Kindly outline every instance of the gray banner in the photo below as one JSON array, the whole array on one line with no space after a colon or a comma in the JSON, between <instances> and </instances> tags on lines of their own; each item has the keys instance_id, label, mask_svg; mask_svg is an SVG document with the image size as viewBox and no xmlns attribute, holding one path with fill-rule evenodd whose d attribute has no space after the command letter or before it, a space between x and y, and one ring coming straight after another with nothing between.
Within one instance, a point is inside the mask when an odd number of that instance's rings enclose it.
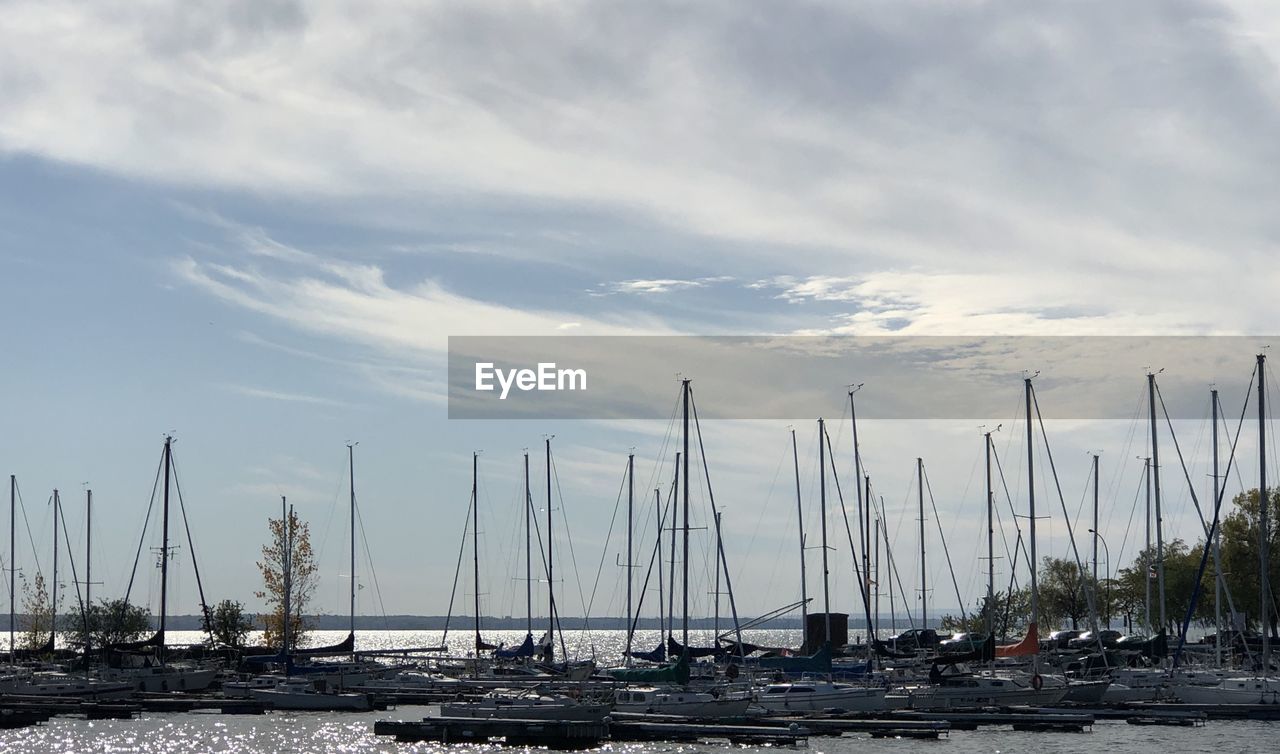
<instances>
[{"instance_id":1,"label":"gray banner","mask_svg":"<svg viewBox=\"0 0 1280 754\"><path fill-rule=\"evenodd\" d=\"M1146 415L1146 374L1155 371L1162 401L1172 419L1201 419L1207 414L1210 385L1217 385L1228 414L1239 411L1260 353L1268 353L1276 337L1230 336L1178 337L1004 337L612 336L449 337L449 418L455 419L667 419L672 415L680 378L692 379L702 419L801 419L839 411L852 385L864 384L857 403L860 419L1008 419L1020 413L1024 377L1032 376L1042 416L1054 419L1131 419Z\"/></svg>"}]
</instances>

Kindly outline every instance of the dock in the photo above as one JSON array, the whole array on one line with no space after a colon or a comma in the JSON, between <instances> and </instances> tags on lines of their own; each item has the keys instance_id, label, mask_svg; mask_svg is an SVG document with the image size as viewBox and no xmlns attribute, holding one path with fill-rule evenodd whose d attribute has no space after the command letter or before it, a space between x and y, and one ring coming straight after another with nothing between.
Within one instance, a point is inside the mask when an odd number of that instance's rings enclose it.
<instances>
[{"instance_id":1,"label":"dock","mask_svg":"<svg viewBox=\"0 0 1280 754\"><path fill-rule=\"evenodd\" d=\"M499 739L511 745L542 746L557 750L572 750L594 748L609 736L610 725L606 722L578 722L551 720L524 720L516 719L431 717L418 721L377 721L374 725L374 734L394 737L399 742L435 741L443 743L481 743Z\"/></svg>"},{"instance_id":2,"label":"dock","mask_svg":"<svg viewBox=\"0 0 1280 754\"><path fill-rule=\"evenodd\" d=\"M884 715L884 719L902 720L947 721L953 730L975 730L980 727L991 726L1011 726L1014 730L1037 732L1082 732L1094 726L1095 718L1092 714L1070 713L1046 713L1032 709L1000 708L987 710L949 711L945 710L929 711L896 711Z\"/></svg>"}]
</instances>

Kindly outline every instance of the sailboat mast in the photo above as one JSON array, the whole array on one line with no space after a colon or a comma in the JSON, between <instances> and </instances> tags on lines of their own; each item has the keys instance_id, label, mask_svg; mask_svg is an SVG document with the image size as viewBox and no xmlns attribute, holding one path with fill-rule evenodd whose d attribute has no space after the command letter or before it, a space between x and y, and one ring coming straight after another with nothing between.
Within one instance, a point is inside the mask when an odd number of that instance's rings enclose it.
<instances>
[{"instance_id":1,"label":"sailboat mast","mask_svg":"<svg viewBox=\"0 0 1280 754\"><path fill-rule=\"evenodd\" d=\"M634 453L629 453L628 458L628 487L627 510L627 543L626 576L627 621L626 638L626 652L625 656L629 662L632 648L633 604L632 564L633 554L633 533L634 477Z\"/></svg>"},{"instance_id":2,"label":"sailboat mast","mask_svg":"<svg viewBox=\"0 0 1280 754\"><path fill-rule=\"evenodd\" d=\"M349 455L350 531L350 620L349 629L353 637L354 635L357 589L356 558L356 503L354 479L354 444L348 445Z\"/></svg>"},{"instance_id":3,"label":"sailboat mast","mask_svg":"<svg viewBox=\"0 0 1280 754\"><path fill-rule=\"evenodd\" d=\"M52 569L50 643L54 643L56 639L57 607L58 575L58 524L60 503L59 492L55 487L53 491L53 562Z\"/></svg>"},{"instance_id":4,"label":"sailboat mast","mask_svg":"<svg viewBox=\"0 0 1280 754\"><path fill-rule=\"evenodd\" d=\"M808 602L807 591L805 545L803 510L801 491L800 474L798 462L798 451L795 428L791 429L791 438L793 449L793 461L795 476L796 499L799 533L800 577L800 585L802 620L802 631L806 630L808 613L807 606Z\"/></svg>"},{"instance_id":5,"label":"sailboat mast","mask_svg":"<svg viewBox=\"0 0 1280 754\"><path fill-rule=\"evenodd\" d=\"M282 512L281 527L281 542L280 546L281 558L283 591L281 636L282 640L282 654L287 655L289 651L289 632L291 620L291 559L290 554L291 534L290 527L291 519L287 505L286 497L282 494L281 499Z\"/></svg>"},{"instance_id":6,"label":"sailboat mast","mask_svg":"<svg viewBox=\"0 0 1280 754\"><path fill-rule=\"evenodd\" d=\"M874 619L873 636L878 637L881 619L880 612L880 585L881 573L880 540L879 532L880 528L880 516L877 511L874 521L875 528L874 541L874 547L875 577L873 581L874 597Z\"/></svg>"},{"instance_id":7,"label":"sailboat mast","mask_svg":"<svg viewBox=\"0 0 1280 754\"><path fill-rule=\"evenodd\" d=\"M719 636L720 600L720 586L721 562L719 554L722 542L720 532L721 512L717 511L713 511L715 527L717 553L714 582L714 589L713 630L714 642L718 643Z\"/></svg>"},{"instance_id":8,"label":"sailboat mast","mask_svg":"<svg viewBox=\"0 0 1280 754\"><path fill-rule=\"evenodd\" d=\"M1147 373L1148 383L1149 412L1151 439L1151 468L1153 483L1156 542L1156 560L1160 630L1165 631L1167 626L1166 609L1164 556L1162 518L1162 498L1161 494L1155 388L1155 373Z\"/></svg>"},{"instance_id":9,"label":"sailboat mast","mask_svg":"<svg viewBox=\"0 0 1280 754\"><path fill-rule=\"evenodd\" d=\"M92 583L91 574L92 538L92 489L87 489L86 494L86 546L85 575L85 592L83 616L85 635L85 650L86 672L87 674L90 652L89 610L91 607L91 587Z\"/></svg>"},{"instance_id":10,"label":"sailboat mast","mask_svg":"<svg viewBox=\"0 0 1280 754\"><path fill-rule=\"evenodd\" d=\"M475 645L477 657L482 643L481 638L480 586L479 573L478 542L478 452L473 452L472 519L473 549L474 617L475 639Z\"/></svg>"},{"instance_id":11,"label":"sailboat mast","mask_svg":"<svg viewBox=\"0 0 1280 754\"><path fill-rule=\"evenodd\" d=\"M923 472L923 460L917 457L917 483L918 489L919 523L920 562L921 574L921 614L922 618L921 627L928 628L928 611L927 606L928 602L927 581L926 547Z\"/></svg>"},{"instance_id":12,"label":"sailboat mast","mask_svg":"<svg viewBox=\"0 0 1280 754\"><path fill-rule=\"evenodd\" d=\"M1099 455L1095 453L1092 458L1093 503L1092 572L1093 588L1097 590L1098 578L1098 548L1100 535L1099 530Z\"/></svg>"},{"instance_id":13,"label":"sailboat mast","mask_svg":"<svg viewBox=\"0 0 1280 754\"><path fill-rule=\"evenodd\" d=\"M860 586L864 603L869 599L868 570L869 559L868 536L865 513L870 506L870 498L863 493L863 487L860 482L862 475L857 421L854 394L862 385L852 386L848 392L851 420L854 461L854 467L853 476L856 493L858 523L859 529L859 546L862 550L863 569L862 567L863 582ZM856 564L857 553L852 553Z\"/></svg>"},{"instance_id":14,"label":"sailboat mast","mask_svg":"<svg viewBox=\"0 0 1280 754\"><path fill-rule=\"evenodd\" d=\"M658 571L658 603L660 644L664 644L663 638L665 634L666 625L664 611L664 576L663 559L661 554L662 534L664 518L659 489L655 487L655 519L657 523L657 533L656 556Z\"/></svg>"},{"instance_id":15,"label":"sailboat mast","mask_svg":"<svg viewBox=\"0 0 1280 754\"><path fill-rule=\"evenodd\" d=\"M670 553L668 581L668 605L667 620L668 628L667 635L671 639L674 635L675 582L677 535L676 517L678 513L678 499L673 491L671 524L669 529L671 534L670 543ZM681 476L680 472L681 460L683 456L682 452L677 452L674 474L674 490L678 490Z\"/></svg>"},{"instance_id":16,"label":"sailboat mast","mask_svg":"<svg viewBox=\"0 0 1280 754\"><path fill-rule=\"evenodd\" d=\"M165 661L165 641L167 614L167 581L169 553L169 513L171 468L172 464L171 449L172 438L166 435L164 449L164 476L163 499L162 527L161 570L160 612L159 621L159 645L158 649L161 663Z\"/></svg>"},{"instance_id":17,"label":"sailboat mast","mask_svg":"<svg viewBox=\"0 0 1280 754\"><path fill-rule=\"evenodd\" d=\"M1222 628L1221 598L1222 576L1220 557L1220 540L1221 526L1215 528L1213 545L1215 573L1215 591L1214 596L1215 618L1215 657L1218 668L1222 667L1222 650L1221 646ZM1216 517L1220 501L1219 448L1218 421L1218 391L1214 387L1211 391L1211 410L1212 432L1213 495Z\"/></svg>"},{"instance_id":18,"label":"sailboat mast","mask_svg":"<svg viewBox=\"0 0 1280 754\"><path fill-rule=\"evenodd\" d=\"M16 613L15 609L16 587L16 551L15 547L16 529L16 475L10 474L10 481L10 557L9 602L10 606L9 617L9 653L11 666L15 663Z\"/></svg>"},{"instance_id":19,"label":"sailboat mast","mask_svg":"<svg viewBox=\"0 0 1280 754\"><path fill-rule=\"evenodd\" d=\"M527 450L524 454L524 489L525 527L526 541L525 545L526 557L526 576L527 634L532 637L532 569L531 546L532 510L529 467L529 455Z\"/></svg>"},{"instance_id":20,"label":"sailboat mast","mask_svg":"<svg viewBox=\"0 0 1280 754\"><path fill-rule=\"evenodd\" d=\"M1144 459L1145 498L1146 519L1145 534L1145 551L1146 555L1144 565L1145 603L1144 601L1145 620L1148 630L1153 630L1152 615L1152 601L1151 572L1153 564L1151 559L1152 549L1151 537L1152 527L1151 460L1149 456Z\"/></svg>"},{"instance_id":21,"label":"sailboat mast","mask_svg":"<svg viewBox=\"0 0 1280 754\"><path fill-rule=\"evenodd\" d=\"M1029 533L1031 604L1030 632L1038 637L1038 621L1039 611L1038 578L1037 574L1038 560L1036 525L1034 471L1034 440L1032 410L1032 378L1027 376L1024 380L1025 404L1027 427L1028 490L1029 522ZM1038 673L1039 656L1038 652L1033 655L1033 671Z\"/></svg>"},{"instance_id":22,"label":"sailboat mast","mask_svg":"<svg viewBox=\"0 0 1280 754\"><path fill-rule=\"evenodd\" d=\"M688 569L689 565L690 497L689 448L690 440L690 379L683 379L683 406L683 470L684 482L682 499L683 513L682 574L683 609L682 614L682 644L687 648L689 644L688 630L689 608L689 596Z\"/></svg>"},{"instance_id":23,"label":"sailboat mast","mask_svg":"<svg viewBox=\"0 0 1280 754\"><path fill-rule=\"evenodd\" d=\"M989 638L994 632L995 600L994 579L994 498L992 480L992 466L991 462L992 446L991 432L985 432L984 437L985 474L987 513L987 549L988 571L987 600L984 611L986 615L985 628Z\"/></svg>"},{"instance_id":24,"label":"sailboat mast","mask_svg":"<svg viewBox=\"0 0 1280 754\"><path fill-rule=\"evenodd\" d=\"M1269 614L1271 597L1269 583L1269 540L1270 534L1269 507L1266 468L1265 354L1257 354L1258 385L1259 461L1259 522L1260 544L1260 627L1262 638L1262 665L1264 677L1271 672L1270 659L1271 655Z\"/></svg>"},{"instance_id":25,"label":"sailboat mast","mask_svg":"<svg viewBox=\"0 0 1280 754\"><path fill-rule=\"evenodd\" d=\"M555 623L555 606L554 595L553 562L552 513L552 480L550 436L544 438L545 448L546 482L547 516L547 565L546 569L548 582L548 653L554 653Z\"/></svg>"},{"instance_id":26,"label":"sailboat mast","mask_svg":"<svg viewBox=\"0 0 1280 754\"><path fill-rule=\"evenodd\" d=\"M823 418L818 418L820 482L820 508L821 530L822 565L824 605L824 641L829 644L831 640L831 612L829 588L828 547L827 531L825 457L825 427Z\"/></svg>"}]
</instances>

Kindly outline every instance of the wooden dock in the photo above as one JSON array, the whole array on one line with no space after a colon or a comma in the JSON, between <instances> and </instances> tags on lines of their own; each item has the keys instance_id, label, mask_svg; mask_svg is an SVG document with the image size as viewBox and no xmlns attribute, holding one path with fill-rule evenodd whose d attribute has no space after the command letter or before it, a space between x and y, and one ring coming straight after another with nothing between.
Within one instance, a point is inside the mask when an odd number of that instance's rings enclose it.
<instances>
[{"instance_id":1,"label":"wooden dock","mask_svg":"<svg viewBox=\"0 0 1280 754\"><path fill-rule=\"evenodd\" d=\"M793 723L785 727L774 725L736 725L684 722L654 722L627 719L611 721L609 725L609 737L615 741L634 741L697 742L707 740L726 740L735 744L760 745L795 745L805 743L811 734L810 729Z\"/></svg>"},{"instance_id":2,"label":"wooden dock","mask_svg":"<svg viewBox=\"0 0 1280 754\"><path fill-rule=\"evenodd\" d=\"M946 720L918 720L836 715L804 716L770 717L758 719L758 724L785 726L795 724L808 729L812 736L840 736L846 733L866 733L875 738L936 738L949 734L952 725Z\"/></svg>"},{"instance_id":3,"label":"wooden dock","mask_svg":"<svg viewBox=\"0 0 1280 754\"><path fill-rule=\"evenodd\" d=\"M606 722L575 722L552 720L520 720L516 719L431 717L418 721L377 721L374 725L374 734L392 736L399 742L437 741L443 743L482 743L499 739L510 745L531 746L543 746L558 750L592 749L609 736L610 725Z\"/></svg>"},{"instance_id":4,"label":"wooden dock","mask_svg":"<svg viewBox=\"0 0 1280 754\"><path fill-rule=\"evenodd\" d=\"M991 726L1010 726L1019 731L1044 732L1082 732L1095 724L1094 715L1075 713L1045 713L1028 709L1001 708L988 710L966 711L897 711L884 715L884 719L947 721L953 730L975 730L980 727Z\"/></svg>"}]
</instances>

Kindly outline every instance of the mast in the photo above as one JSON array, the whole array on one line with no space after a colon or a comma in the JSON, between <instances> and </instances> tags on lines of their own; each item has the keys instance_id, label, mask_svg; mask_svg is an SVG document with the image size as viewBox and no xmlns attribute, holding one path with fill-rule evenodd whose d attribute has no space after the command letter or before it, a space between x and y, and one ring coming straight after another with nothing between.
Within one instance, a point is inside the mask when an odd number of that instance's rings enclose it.
<instances>
[{"instance_id":1,"label":"mast","mask_svg":"<svg viewBox=\"0 0 1280 754\"><path fill-rule=\"evenodd\" d=\"M1031 565L1031 614L1030 631L1038 637L1038 606L1039 602L1037 569L1038 563L1036 528L1034 471L1034 441L1032 411L1032 377L1025 377L1024 381L1025 403L1027 426L1028 489L1029 495L1029 546ZM1033 654L1033 672L1038 674L1039 652Z\"/></svg>"},{"instance_id":2,"label":"mast","mask_svg":"<svg viewBox=\"0 0 1280 754\"><path fill-rule=\"evenodd\" d=\"M825 454L825 445L823 441L825 436L824 420L819 417L818 422L820 477L820 502L821 534L824 610L824 641L829 644L831 640L831 611L829 589L828 549L826 501Z\"/></svg>"},{"instance_id":3,"label":"mast","mask_svg":"<svg viewBox=\"0 0 1280 754\"><path fill-rule=\"evenodd\" d=\"M555 638L555 613L553 567L552 510L552 499L551 436L544 437L545 449L546 481L547 513L547 555L548 603L548 662L553 658Z\"/></svg>"},{"instance_id":4,"label":"mast","mask_svg":"<svg viewBox=\"0 0 1280 754\"><path fill-rule=\"evenodd\" d=\"M859 546L862 551L863 568L862 566L863 582L860 586L865 606L869 598L869 538L867 513L871 504L869 495L864 495L862 485L858 482L862 476L859 441L854 394L862 386L859 384L850 388L848 392L851 420L854 458L854 484L857 494L857 510L860 540ZM856 564L857 553L852 554Z\"/></svg>"},{"instance_id":5,"label":"mast","mask_svg":"<svg viewBox=\"0 0 1280 754\"><path fill-rule=\"evenodd\" d=\"M1221 526L1215 528L1213 547L1215 571L1215 591L1214 596L1215 618L1215 657L1218 668L1222 667L1222 651L1221 647L1222 629L1221 597L1222 577L1220 558L1220 538ZM1212 448L1213 478L1213 496L1216 516L1218 511L1220 491L1218 417L1218 392L1216 388L1211 388Z\"/></svg>"},{"instance_id":6,"label":"mast","mask_svg":"<svg viewBox=\"0 0 1280 754\"><path fill-rule=\"evenodd\" d=\"M803 512L800 481L800 474L798 462L798 452L795 429L791 428L791 436L793 451L793 462L795 473L796 498L799 532L800 575L802 622L802 632L807 630L808 600L807 594L806 571L805 542Z\"/></svg>"},{"instance_id":7,"label":"mast","mask_svg":"<svg viewBox=\"0 0 1280 754\"><path fill-rule=\"evenodd\" d=\"M919 509L920 566L921 570L921 612L922 620L921 627L926 629L928 624L927 595L926 540L925 527L924 499L923 466L922 458L917 457L917 478Z\"/></svg>"},{"instance_id":8,"label":"mast","mask_svg":"<svg viewBox=\"0 0 1280 754\"><path fill-rule=\"evenodd\" d=\"M1147 374L1151 439L1151 468L1153 482L1156 541L1156 561L1158 588L1158 602L1160 625L1160 630L1165 631L1167 626L1166 609L1164 555L1162 521L1162 498L1161 494L1155 389L1155 372Z\"/></svg>"},{"instance_id":9,"label":"mast","mask_svg":"<svg viewBox=\"0 0 1280 754\"><path fill-rule=\"evenodd\" d=\"M282 654L287 656L289 649L289 630L291 619L291 560L290 553L291 533L290 528L291 518L287 506L286 497L282 494L281 556L283 593L282 608L282 627L281 631L282 645Z\"/></svg>"},{"instance_id":10,"label":"mast","mask_svg":"<svg viewBox=\"0 0 1280 754\"><path fill-rule=\"evenodd\" d=\"M875 566L875 578L872 583L874 584L874 634L878 640L880 621L880 587L879 585L881 576L880 541L879 531L880 529L880 517L878 511L874 519L875 528L874 548L875 552L874 558Z\"/></svg>"},{"instance_id":11,"label":"mast","mask_svg":"<svg viewBox=\"0 0 1280 754\"><path fill-rule=\"evenodd\" d=\"M1098 581L1098 568L1099 522L1099 455L1095 453L1092 457L1093 505L1092 569L1093 588L1096 592Z\"/></svg>"},{"instance_id":12,"label":"mast","mask_svg":"<svg viewBox=\"0 0 1280 754\"><path fill-rule=\"evenodd\" d=\"M663 560L661 555L662 533L664 518L659 489L655 487L655 520L657 524L657 544L658 590L658 603L660 644L666 645L663 639L666 627L664 611L664 578Z\"/></svg>"},{"instance_id":13,"label":"mast","mask_svg":"<svg viewBox=\"0 0 1280 754\"><path fill-rule=\"evenodd\" d=\"M529 462L529 455L527 450L524 454L524 473L526 548L526 575L527 635L532 637L532 570L531 547L532 507L530 487Z\"/></svg>"},{"instance_id":14,"label":"mast","mask_svg":"<svg viewBox=\"0 0 1280 754\"><path fill-rule=\"evenodd\" d=\"M625 656L629 664L632 647L633 605L632 579L633 537L634 470L634 453L629 453L628 458L628 488L627 511L627 546L626 579L627 620L626 643L626 653Z\"/></svg>"},{"instance_id":15,"label":"mast","mask_svg":"<svg viewBox=\"0 0 1280 754\"><path fill-rule=\"evenodd\" d=\"M472 518L473 546L474 612L475 648L478 660L481 643L481 621L478 543L478 452L473 451ZM475 667L478 674L478 662Z\"/></svg>"},{"instance_id":16,"label":"mast","mask_svg":"<svg viewBox=\"0 0 1280 754\"><path fill-rule=\"evenodd\" d=\"M985 432L984 437L985 474L987 513L987 549L988 571L987 602L985 606L986 620L986 631L989 638L994 632L995 603L994 576L994 497L992 483L992 467L991 463L992 445L992 432Z\"/></svg>"},{"instance_id":17,"label":"mast","mask_svg":"<svg viewBox=\"0 0 1280 754\"><path fill-rule=\"evenodd\" d=\"M1260 546L1260 625L1262 636L1262 665L1264 679L1271 670L1270 665L1271 648L1270 643L1271 628L1269 620L1270 597L1269 576L1269 538L1270 534L1268 493L1266 471L1265 355L1260 353L1257 357L1258 385L1259 459L1259 524Z\"/></svg>"},{"instance_id":18,"label":"mast","mask_svg":"<svg viewBox=\"0 0 1280 754\"><path fill-rule=\"evenodd\" d=\"M350 587L350 621L349 628L350 632L354 638L357 588L356 561L356 503L354 479L354 444L348 444L349 453L350 509L350 572L351 576Z\"/></svg>"},{"instance_id":19,"label":"mast","mask_svg":"<svg viewBox=\"0 0 1280 754\"><path fill-rule=\"evenodd\" d=\"M894 567L886 520L882 519L880 525L880 533L885 546L885 562L888 572L887 578L891 628L893 634L897 635L896 608L894 586ZM884 510L884 501L881 497L881 510Z\"/></svg>"},{"instance_id":20,"label":"mast","mask_svg":"<svg viewBox=\"0 0 1280 754\"><path fill-rule=\"evenodd\" d=\"M10 561L9 600L10 607L9 616L9 629L10 647L9 656L11 666L15 663L15 650L16 614L15 610L16 584L16 552L15 545L16 523L16 475L10 474L10 481Z\"/></svg>"},{"instance_id":21,"label":"mast","mask_svg":"<svg viewBox=\"0 0 1280 754\"><path fill-rule=\"evenodd\" d=\"M60 502L59 491L55 488L53 492L53 554L51 600L50 644L53 645L56 639L57 606L58 576L58 525Z\"/></svg>"},{"instance_id":22,"label":"mast","mask_svg":"<svg viewBox=\"0 0 1280 754\"><path fill-rule=\"evenodd\" d=\"M671 536L670 543L670 555L668 579L668 605L667 620L668 628L667 635L669 639L674 637L675 583L677 535L676 517L678 510L678 499L673 491L671 524L670 529ZM679 489L681 475L680 470L682 453L677 451L674 475L674 491Z\"/></svg>"},{"instance_id":23,"label":"mast","mask_svg":"<svg viewBox=\"0 0 1280 754\"><path fill-rule=\"evenodd\" d=\"M164 448L164 476L163 499L162 532L160 613L159 620L159 659L164 665L165 657L165 644L167 605L167 582L169 551L169 513L171 468L172 464L171 451L172 436L166 436ZM289 617L286 612L286 622Z\"/></svg>"},{"instance_id":24,"label":"mast","mask_svg":"<svg viewBox=\"0 0 1280 754\"><path fill-rule=\"evenodd\" d=\"M690 413L690 380L685 378L682 382L683 392L682 398L683 406L683 469L684 481L682 501L683 507L683 536L682 559L683 604L682 625L682 644L687 648L689 644L688 630L689 608L688 570L689 562L690 501L689 500L691 479L689 469Z\"/></svg>"},{"instance_id":25,"label":"mast","mask_svg":"<svg viewBox=\"0 0 1280 754\"><path fill-rule=\"evenodd\" d=\"M1145 498L1146 516L1145 539L1145 546L1146 560L1144 564L1145 604L1145 620L1148 630L1153 629L1152 616L1152 603L1151 572L1153 564L1151 558L1152 550L1151 539L1152 529L1151 520L1152 497L1151 490L1151 460L1149 456L1144 459Z\"/></svg>"},{"instance_id":26,"label":"mast","mask_svg":"<svg viewBox=\"0 0 1280 754\"><path fill-rule=\"evenodd\" d=\"M721 562L718 554L722 544L720 532L721 511L713 511L715 523L715 529L717 553L714 581L713 637L713 642L718 644L719 633L720 603L720 586Z\"/></svg>"},{"instance_id":27,"label":"mast","mask_svg":"<svg viewBox=\"0 0 1280 754\"><path fill-rule=\"evenodd\" d=\"M864 537L862 544L864 557L863 562L864 566L863 572L864 606L866 612L867 626L867 635L866 644L869 667L874 665L873 641L878 623L878 613L873 623L871 612L871 586L872 582L870 557L871 543ZM868 517L862 530L866 536L870 536L870 513L872 505L871 486L870 475L864 475L866 506L863 513Z\"/></svg>"},{"instance_id":28,"label":"mast","mask_svg":"<svg viewBox=\"0 0 1280 754\"><path fill-rule=\"evenodd\" d=\"M85 653L86 673L88 673L90 651L89 610L91 606L91 588L92 582L91 578L92 532L92 489L87 489L86 494L86 527L85 594L83 616L85 635Z\"/></svg>"}]
</instances>

